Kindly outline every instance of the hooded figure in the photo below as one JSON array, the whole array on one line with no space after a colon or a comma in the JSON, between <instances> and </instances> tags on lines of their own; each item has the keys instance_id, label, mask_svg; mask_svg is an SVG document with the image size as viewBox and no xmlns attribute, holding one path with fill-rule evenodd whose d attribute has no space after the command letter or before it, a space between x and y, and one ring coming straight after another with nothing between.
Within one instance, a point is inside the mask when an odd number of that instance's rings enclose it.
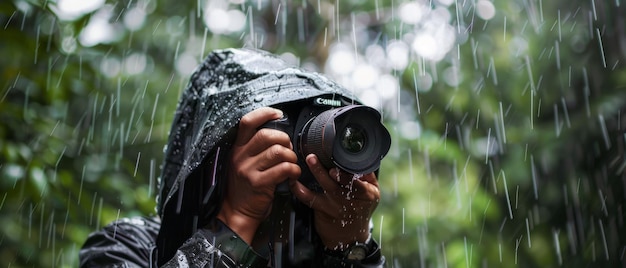
<instances>
[{"instance_id":1,"label":"hooded figure","mask_svg":"<svg viewBox=\"0 0 626 268\"><path fill-rule=\"evenodd\" d=\"M307 72L289 65L271 54L262 51L245 49L229 49L212 52L193 74L178 104L165 152L157 201L158 217L150 218L145 217L119 220L90 235L80 252L80 265L86 267L105 265L127 267L139 266L194 267L306 267L331 266L382 267L385 262L376 243L370 238L371 226L365 231L366 241L332 240L333 234L344 232L339 222L338 232L325 232L325 223L338 222L335 218L322 223L320 218L329 218L319 211L326 209L315 204L324 204L319 196L327 190L315 180L329 172L311 165L307 156L287 157L295 165L312 168L292 172L288 181L290 190L270 195L272 205L251 236L246 236L233 223L225 214L240 189L232 183L235 166L242 161L235 159L239 155L234 148L243 148L242 139L253 145L256 140L241 133L249 132L254 115L280 120L281 116L272 115L267 109L259 111L260 107L274 107L282 111L282 118L297 119L303 107L324 106L328 109L359 103L350 92L320 74ZM375 185L375 201L368 202L362 217L368 221L378 201L376 174L368 182ZM343 210L338 215L353 215ZM252 130L264 128L257 123ZM309 176L309 181L301 179Z\"/></svg>"}]
</instances>

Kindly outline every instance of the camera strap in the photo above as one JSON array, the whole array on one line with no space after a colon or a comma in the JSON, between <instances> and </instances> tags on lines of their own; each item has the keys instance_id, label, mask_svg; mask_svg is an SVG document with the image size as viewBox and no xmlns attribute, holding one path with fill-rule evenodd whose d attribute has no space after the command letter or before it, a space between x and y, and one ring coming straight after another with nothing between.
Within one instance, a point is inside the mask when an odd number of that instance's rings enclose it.
<instances>
[{"instance_id":1,"label":"camera strap","mask_svg":"<svg viewBox=\"0 0 626 268\"><path fill-rule=\"evenodd\" d=\"M292 202L292 196L289 194L280 194L276 193L274 197L271 214L270 217L272 225L270 233L270 248L272 253L271 258L272 267L282 267L283 252L285 252L284 247L288 247L287 253L289 254L288 259L292 260L294 257L294 235L295 213Z\"/></svg>"}]
</instances>

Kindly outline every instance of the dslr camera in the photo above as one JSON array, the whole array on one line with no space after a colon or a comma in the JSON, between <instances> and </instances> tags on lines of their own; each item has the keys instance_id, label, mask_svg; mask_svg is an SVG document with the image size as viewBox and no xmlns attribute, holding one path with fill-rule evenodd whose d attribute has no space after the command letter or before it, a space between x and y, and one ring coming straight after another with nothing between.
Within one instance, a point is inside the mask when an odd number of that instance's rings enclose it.
<instances>
[{"instance_id":1,"label":"dslr camera","mask_svg":"<svg viewBox=\"0 0 626 268\"><path fill-rule=\"evenodd\" d=\"M352 104L346 100L340 99L330 99L319 97L305 101L295 102L274 106L284 111L283 118L270 121L261 127L281 130L289 135L298 159L298 164L303 171L299 181L312 190L317 191L322 190L305 162L305 157L311 153L316 155L322 165L328 169L335 167L352 174L367 174L378 170L382 159L389 150L391 142L390 134L381 122L381 114L370 106ZM276 193L289 193L287 184L283 183L277 187Z\"/></svg>"}]
</instances>

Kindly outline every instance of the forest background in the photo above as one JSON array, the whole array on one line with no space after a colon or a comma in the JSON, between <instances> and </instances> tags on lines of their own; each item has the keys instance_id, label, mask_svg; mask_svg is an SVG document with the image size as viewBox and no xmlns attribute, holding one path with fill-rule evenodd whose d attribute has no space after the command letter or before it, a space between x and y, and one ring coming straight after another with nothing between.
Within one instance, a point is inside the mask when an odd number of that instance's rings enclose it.
<instances>
[{"instance_id":1,"label":"forest background","mask_svg":"<svg viewBox=\"0 0 626 268\"><path fill-rule=\"evenodd\" d=\"M2 267L76 267L79 250L88 234L117 219L137 215L153 215L163 150L178 98L195 67L211 50L230 47L252 47L267 50L306 69L324 73L355 92L365 102L381 111L394 143L382 166L380 179L382 200L374 216L374 236L380 243L389 267L596 267L623 266L626 249L626 230L624 226L626 114L626 4L619 0L499 1L480 0L270 1L215 1L8 0L0 2L0 261Z\"/></svg>"}]
</instances>

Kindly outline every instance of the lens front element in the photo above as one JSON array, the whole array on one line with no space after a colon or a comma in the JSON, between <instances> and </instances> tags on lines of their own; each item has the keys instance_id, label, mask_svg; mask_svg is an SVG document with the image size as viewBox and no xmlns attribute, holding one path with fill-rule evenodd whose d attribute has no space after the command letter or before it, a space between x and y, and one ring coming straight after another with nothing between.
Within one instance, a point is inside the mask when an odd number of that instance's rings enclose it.
<instances>
[{"instance_id":1,"label":"lens front element","mask_svg":"<svg viewBox=\"0 0 626 268\"><path fill-rule=\"evenodd\" d=\"M360 126L354 125L349 125L345 127L340 136L341 144L344 150L350 153L358 153L363 150L364 147L367 146L367 137L365 131Z\"/></svg>"}]
</instances>

